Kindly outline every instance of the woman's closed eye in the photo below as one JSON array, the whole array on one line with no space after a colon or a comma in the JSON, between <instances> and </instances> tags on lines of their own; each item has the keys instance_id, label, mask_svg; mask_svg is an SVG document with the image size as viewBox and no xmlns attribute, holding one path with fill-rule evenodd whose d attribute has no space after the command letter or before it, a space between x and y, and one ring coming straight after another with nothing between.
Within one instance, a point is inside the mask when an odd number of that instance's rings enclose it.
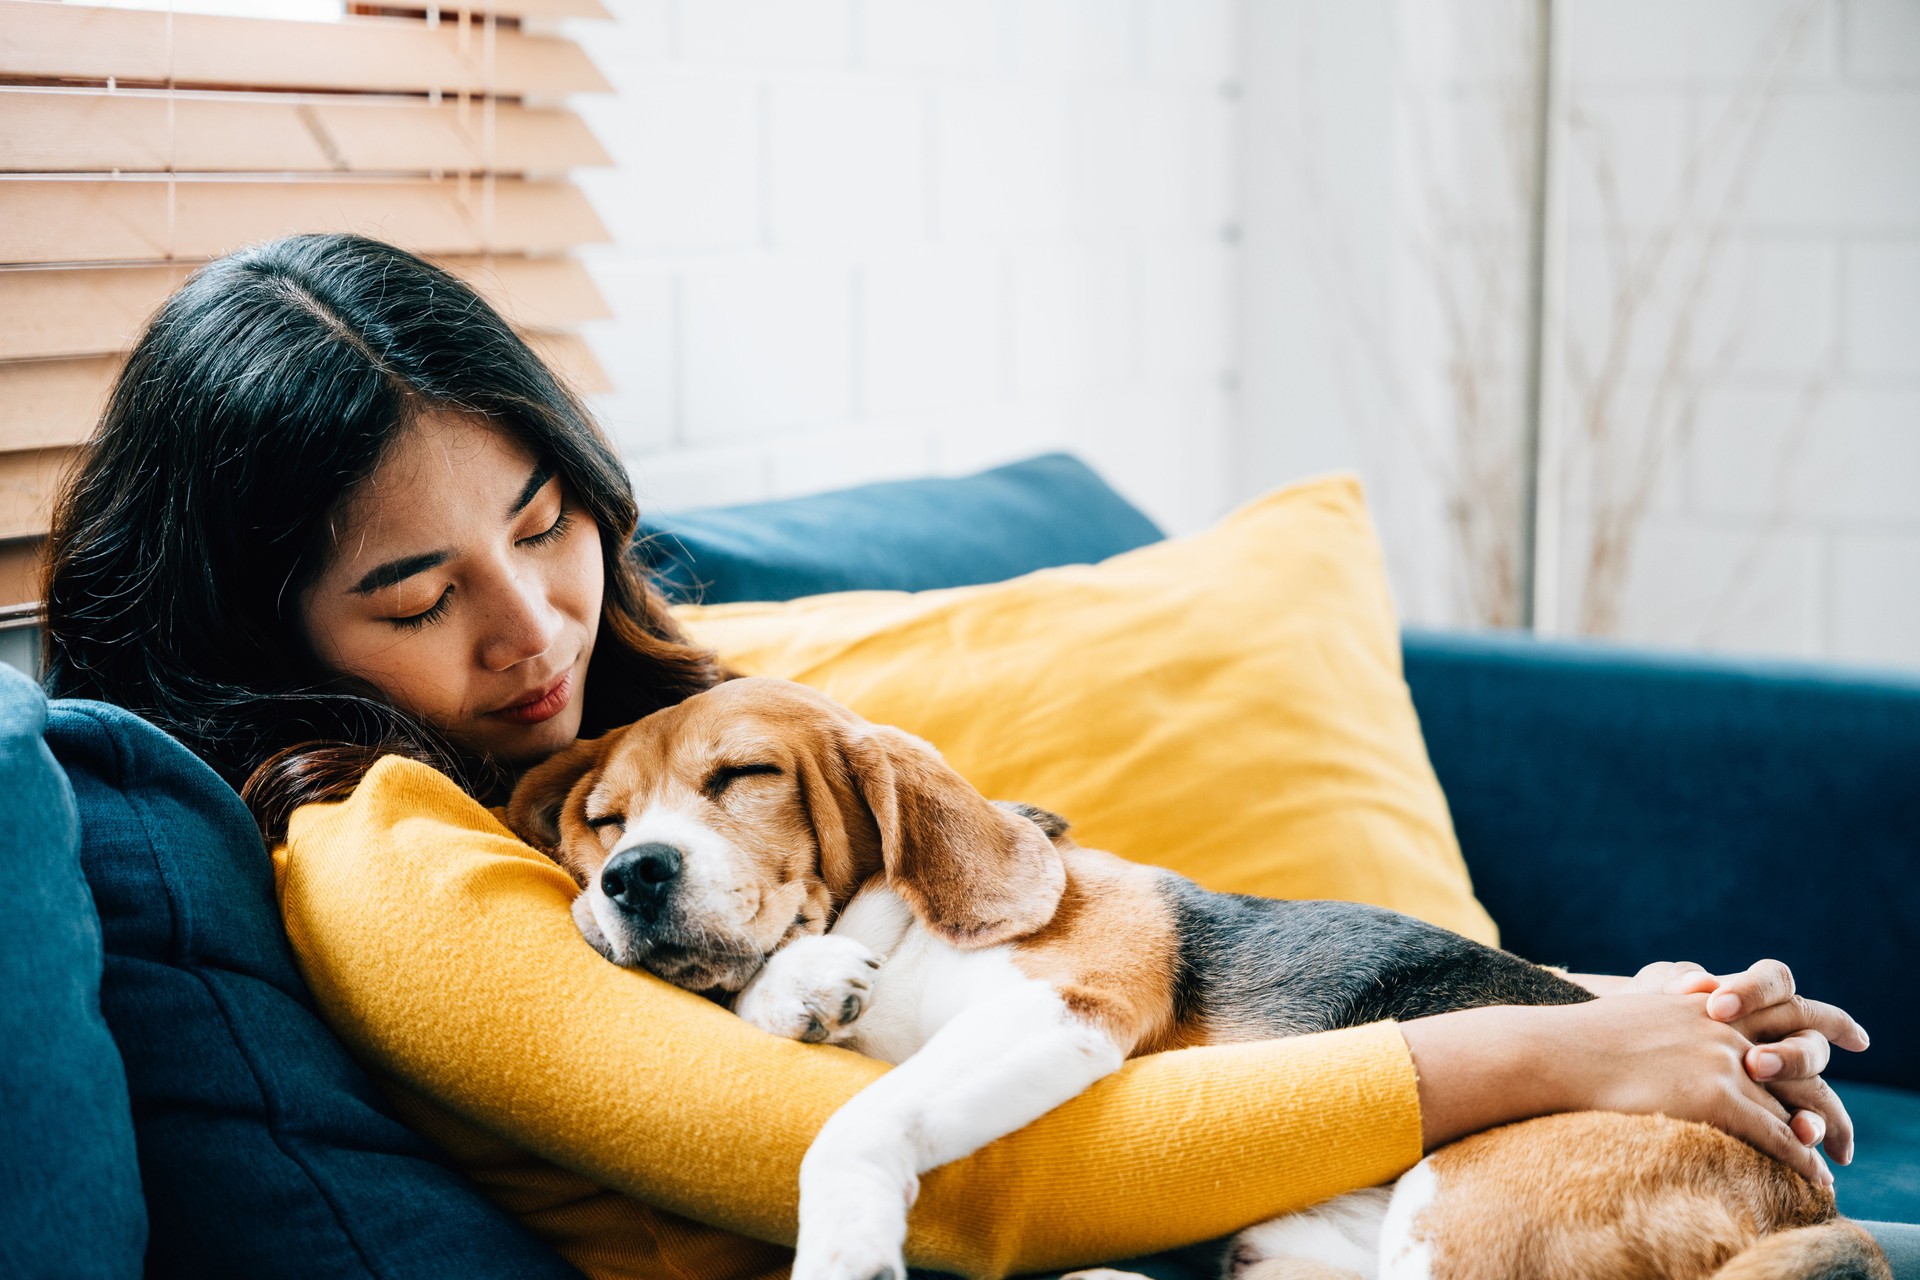
<instances>
[{"instance_id":1,"label":"woman's closed eye","mask_svg":"<svg viewBox=\"0 0 1920 1280\"><path fill-rule=\"evenodd\" d=\"M428 609L412 615L385 618L387 622L399 629L409 631L416 630L438 620L449 610L454 590L453 584L449 584L434 603Z\"/></svg>"},{"instance_id":2,"label":"woman's closed eye","mask_svg":"<svg viewBox=\"0 0 1920 1280\"><path fill-rule=\"evenodd\" d=\"M558 541L566 535L573 523L573 517L571 511L563 502L555 518L549 526L542 531L518 540L520 545L526 547L539 547Z\"/></svg>"},{"instance_id":3,"label":"woman's closed eye","mask_svg":"<svg viewBox=\"0 0 1920 1280\"><path fill-rule=\"evenodd\" d=\"M430 607L414 614L388 617L383 620L405 632L417 630L443 618L450 608L454 590L453 584L449 584ZM557 542L567 534L574 524L574 515L563 501L551 523L541 531L519 539L516 544L523 547L541 547Z\"/></svg>"}]
</instances>

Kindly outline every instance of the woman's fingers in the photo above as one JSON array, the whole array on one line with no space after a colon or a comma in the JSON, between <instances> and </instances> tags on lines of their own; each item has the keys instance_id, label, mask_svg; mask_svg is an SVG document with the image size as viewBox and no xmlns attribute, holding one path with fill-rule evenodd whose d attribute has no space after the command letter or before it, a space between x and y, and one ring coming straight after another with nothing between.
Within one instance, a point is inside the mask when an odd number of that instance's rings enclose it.
<instances>
[{"instance_id":1,"label":"woman's fingers","mask_svg":"<svg viewBox=\"0 0 1920 1280\"><path fill-rule=\"evenodd\" d=\"M1826 1122L1819 1112L1808 1110L1798 1110L1793 1113L1789 1124L1796 1137L1806 1146L1819 1146L1826 1136Z\"/></svg>"},{"instance_id":2,"label":"woman's fingers","mask_svg":"<svg viewBox=\"0 0 1920 1280\"><path fill-rule=\"evenodd\" d=\"M1749 1077L1763 1084L1769 1084L1778 1080L1796 1080L1820 1076L1827 1067L1831 1052L1827 1038L1818 1030L1802 1029L1775 1041L1758 1043L1744 1055Z\"/></svg>"},{"instance_id":3,"label":"woman's fingers","mask_svg":"<svg viewBox=\"0 0 1920 1280\"><path fill-rule=\"evenodd\" d=\"M1729 1022L1788 1000L1796 994L1792 972L1780 961L1768 959L1757 962L1742 973L1731 975L1722 979L1707 1005L1708 1015L1720 1021Z\"/></svg>"},{"instance_id":4,"label":"woman's fingers","mask_svg":"<svg viewBox=\"0 0 1920 1280\"><path fill-rule=\"evenodd\" d=\"M1732 1136L1740 1138L1764 1153L1773 1157L1818 1185L1832 1185L1832 1174L1816 1148L1803 1143L1788 1121L1766 1108L1753 1104L1751 1099L1741 1099L1723 1127Z\"/></svg>"},{"instance_id":5,"label":"woman's fingers","mask_svg":"<svg viewBox=\"0 0 1920 1280\"><path fill-rule=\"evenodd\" d=\"M1817 1031L1830 1043L1853 1052L1864 1051L1869 1045L1867 1032L1839 1007L1798 996L1792 972L1781 962L1769 959L1757 962L1741 973L1722 977L1706 1003L1710 1018L1734 1024L1752 1040L1779 1040L1805 1028ZM1670 979L1674 984L1695 980L1696 975L1686 974Z\"/></svg>"},{"instance_id":6,"label":"woman's fingers","mask_svg":"<svg viewBox=\"0 0 1920 1280\"><path fill-rule=\"evenodd\" d=\"M1668 994L1685 995L1711 993L1719 987L1721 980L1701 966L1688 963L1669 966L1669 972L1663 975L1661 990Z\"/></svg>"},{"instance_id":7,"label":"woman's fingers","mask_svg":"<svg viewBox=\"0 0 1920 1280\"><path fill-rule=\"evenodd\" d=\"M1850 1115L1837 1093L1824 1080L1817 1078L1783 1081L1770 1086L1770 1091L1777 1100L1795 1109L1794 1127L1801 1140L1809 1145L1823 1142L1829 1157L1843 1165L1851 1164L1854 1153L1855 1130ZM1812 1130L1816 1120L1819 1128L1810 1134L1806 1130Z\"/></svg>"},{"instance_id":8,"label":"woman's fingers","mask_svg":"<svg viewBox=\"0 0 1920 1280\"><path fill-rule=\"evenodd\" d=\"M1832 1045L1855 1052L1867 1049L1869 1041L1866 1031L1845 1011L1836 1006L1796 996L1737 1020L1734 1025L1744 1035L1756 1042L1782 1041L1802 1031L1813 1031ZM1824 1071L1824 1057L1819 1068Z\"/></svg>"},{"instance_id":9,"label":"woman's fingers","mask_svg":"<svg viewBox=\"0 0 1920 1280\"><path fill-rule=\"evenodd\" d=\"M1651 963L1642 967L1617 990L1626 993L1655 993L1684 994L1689 993L1696 988L1681 989L1681 984L1693 975L1706 975L1711 978L1703 967L1691 961L1663 961ZM1712 990L1710 985L1697 990Z\"/></svg>"}]
</instances>

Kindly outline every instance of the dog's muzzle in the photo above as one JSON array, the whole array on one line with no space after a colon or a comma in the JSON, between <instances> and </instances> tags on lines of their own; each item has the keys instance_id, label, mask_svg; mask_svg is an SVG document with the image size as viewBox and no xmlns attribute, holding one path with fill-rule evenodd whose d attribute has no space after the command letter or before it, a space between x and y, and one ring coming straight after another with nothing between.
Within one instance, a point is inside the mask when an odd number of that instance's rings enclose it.
<instances>
[{"instance_id":1,"label":"dog's muzzle","mask_svg":"<svg viewBox=\"0 0 1920 1280\"><path fill-rule=\"evenodd\" d=\"M683 859L681 851L672 845L656 842L637 845L616 853L600 870L600 888L605 897L625 915L644 925L657 923L679 880Z\"/></svg>"},{"instance_id":2,"label":"dog's muzzle","mask_svg":"<svg viewBox=\"0 0 1920 1280\"><path fill-rule=\"evenodd\" d=\"M738 990L764 962L764 955L683 917L687 902L678 891L683 888L684 850L665 842L649 842L618 851L599 871L598 893L614 910L611 920L597 920L585 894L575 904L574 917L587 941L614 963L645 969L674 984L699 992L711 989Z\"/></svg>"}]
</instances>

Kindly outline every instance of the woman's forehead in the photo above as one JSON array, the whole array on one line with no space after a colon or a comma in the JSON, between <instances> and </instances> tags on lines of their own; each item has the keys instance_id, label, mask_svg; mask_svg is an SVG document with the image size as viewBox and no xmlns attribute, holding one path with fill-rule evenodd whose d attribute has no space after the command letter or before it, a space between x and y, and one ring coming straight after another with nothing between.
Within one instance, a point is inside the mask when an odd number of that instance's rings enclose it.
<instances>
[{"instance_id":1,"label":"woman's forehead","mask_svg":"<svg viewBox=\"0 0 1920 1280\"><path fill-rule=\"evenodd\" d=\"M533 455L510 434L475 415L431 411L403 428L371 475L348 493L333 526L336 556L345 560L376 559L399 543L442 542L468 528L492 529L505 522L538 465Z\"/></svg>"}]
</instances>

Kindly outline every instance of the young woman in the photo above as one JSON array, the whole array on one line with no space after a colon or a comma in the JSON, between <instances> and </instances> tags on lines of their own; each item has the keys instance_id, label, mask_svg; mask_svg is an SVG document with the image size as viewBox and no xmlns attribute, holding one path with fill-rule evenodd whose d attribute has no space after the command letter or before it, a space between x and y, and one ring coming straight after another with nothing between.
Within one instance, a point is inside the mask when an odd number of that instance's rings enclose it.
<instances>
[{"instance_id":1,"label":"young woman","mask_svg":"<svg viewBox=\"0 0 1920 1280\"><path fill-rule=\"evenodd\" d=\"M607 1275L629 1266L745 1276L780 1264L764 1242L792 1240L798 1160L817 1124L879 1070L850 1055L763 1037L716 1007L607 965L572 936L566 876L507 837L480 803L500 801L517 772L575 739L641 716L724 678L712 656L689 644L626 553L637 515L626 475L579 403L471 289L412 255L363 237L293 236L204 267L158 312L128 360L87 459L55 516L47 597L48 679L56 694L108 699L179 736L243 793L277 855L287 928L323 1010L343 1036L392 1082L405 1110L582 1267ZM1563 1009L1488 1009L1229 1050L1191 1050L1144 1060L1024 1131L926 1179L909 1250L919 1263L972 1273L1026 1270L1192 1242L1405 1170L1424 1150L1486 1127L1550 1111L1597 1108L1687 1116L1720 1126L1819 1180L1829 1177L1813 1146L1850 1159L1851 1124L1822 1078L1830 1044L1863 1049L1866 1037L1844 1012L1797 997L1784 967L1768 961L1724 980L1672 964L1589 984L1610 998ZM498 1140L530 1154L517 1184Z\"/></svg>"}]
</instances>

